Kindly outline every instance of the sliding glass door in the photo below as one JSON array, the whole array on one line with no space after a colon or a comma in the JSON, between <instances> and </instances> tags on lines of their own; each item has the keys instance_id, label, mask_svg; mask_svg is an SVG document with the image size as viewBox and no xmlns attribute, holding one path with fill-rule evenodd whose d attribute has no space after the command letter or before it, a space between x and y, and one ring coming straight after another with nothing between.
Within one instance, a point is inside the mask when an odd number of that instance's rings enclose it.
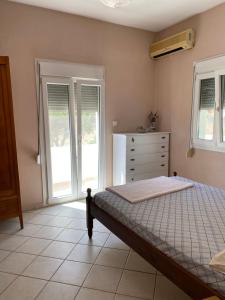
<instances>
[{"instance_id":1,"label":"sliding glass door","mask_svg":"<svg viewBox=\"0 0 225 300\"><path fill-rule=\"evenodd\" d=\"M103 147L104 143L103 138L102 114L103 107L101 101L103 93L102 82L97 81L77 80L58 78L45 78L42 80L43 92L43 103L45 131L45 145L47 178L47 190L48 200L51 204L84 197L87 187L97 191L101 189L103 184L101 175L103 166L99 159L100 155L103 154Z\"/></svg>"}]
</instances>

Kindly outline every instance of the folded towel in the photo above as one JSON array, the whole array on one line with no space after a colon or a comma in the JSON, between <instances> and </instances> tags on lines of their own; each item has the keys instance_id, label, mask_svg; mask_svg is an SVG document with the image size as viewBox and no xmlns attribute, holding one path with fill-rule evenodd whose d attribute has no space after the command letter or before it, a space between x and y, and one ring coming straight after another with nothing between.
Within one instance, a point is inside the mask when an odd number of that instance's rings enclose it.
<instances>
[{"instance_id":1,"label":"folded towel","mask_svg":"<svg viewBox=\"0 0 225 300\"><path fill-rule=\"evenodd\" d=\"M214 256L209 264L211 268L212 268L216 271L220 272L225 273L225 250L224 250L220 252Z\"/></svg>"},{"instance_id":2,"label":"folded towel","mask_svg":"<svg viewBox=\"0 0 225 300\"><path fill-rule=\"evenodd\" d=\"M134 182L123 185L110 187L105 189L109 191L120 196L129 202L134 203L161 196L162 195L175 192L192 187L194 184L175 179L170 177L161 176L155 178L144 180Z\"/></svg>"}]
</instances>

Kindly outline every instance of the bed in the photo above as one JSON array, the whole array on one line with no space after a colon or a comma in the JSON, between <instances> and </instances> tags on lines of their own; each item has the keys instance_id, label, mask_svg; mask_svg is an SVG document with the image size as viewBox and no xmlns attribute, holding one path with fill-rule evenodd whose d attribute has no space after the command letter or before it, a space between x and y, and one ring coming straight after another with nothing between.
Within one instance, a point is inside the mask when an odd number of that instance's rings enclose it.
<instances>
[{"instance_id":1,"label":"bed","mask_svg":"<svg viewBox=\"0 0 225 300\"><path fill-rule=\"evenodd\" d=\"M89 238L92 238L93 222L93 218L97 219L150 263L185 292L194 299L198 300L213 297L212 299L225 299L225 276L221 273L214 271L209 267L209 263L213 256L219 252L225 249L225 191L221 189L202 184L177 176L176 179L193 183L193 187L188 189L138 203L132 204L115 194L108 191L101 192L92 197L90 188L87 192L87 225Z\"/></svg>"}]
</instances>

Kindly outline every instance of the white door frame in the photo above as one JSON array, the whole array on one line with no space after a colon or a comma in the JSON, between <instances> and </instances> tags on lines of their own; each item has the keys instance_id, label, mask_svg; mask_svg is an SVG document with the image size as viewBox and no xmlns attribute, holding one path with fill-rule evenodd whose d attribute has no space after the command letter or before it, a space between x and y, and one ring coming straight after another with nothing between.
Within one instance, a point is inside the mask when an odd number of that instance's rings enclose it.
<instances>
[{"instance_id":1,"label":"white door frame","mask_svg":"<svg viewBox=\"0 0 225 300\"><path fill-rule=\"evenodd\" d=\"M99 173L99 189L92 191L95 193L104 189L106 183L105 178L106 174L105 149L105 87L104 80L92 80L78 79L74 79L74 83L76 84L76 91L75 100L76 106L77 128L77 142L78 152L77 150L78 156L77 166L78 172L78 197L80 198L85 197L86 193L82 191L82 180L81 176L82 172L82 150L81 145L82 147L81 124L81 102L80 104L81 96L81 85L96 86L100 86L100 92L99 115L99 157L100 157L98 166L99 170L98 175Z\"/></svg>"},{"instance_id":2,"label":"white door frame","mask_svg":"<svg viewBox=\"0 0 225 300\"><path fill-rule=\"evenodd\" d=\"M99 121L99 157L102 157L99 161L99 189L92 192L97 192L103 190L106 182L105 178L106 174L105 150L105 87L104 80L96 80L72 78L45 76L41 76L41 90L42 94L40 98L41 113L40 120L43 124L39 127L43 132L39 133L42 139L41 148L41 158L42 174L43 186L43 195L45 195L44 204L56 204L76 200L85 197L86 193L82 192L81 185L81 132L80 105L79 100L81 97L75 94L74 83L78 86L85 84L89 85L100 86L100 101L99 114L100 112ZM50 145L49 128L48 105L47 83L56 84L64 84L69 86L69 113L71 133L70 134L71 145L72 185L73 190L71 196L61 197L53 197L52 186L52 175L51 162ZM75 88L77 92L81 89Z\"/></svg>"},{"instance_id":3,"label":"white door frame","mask_svg":"<svg viewBox=\"0 0 225 300\"><path fill-rule=\"evenodd\" d=\"M43 116L45 135L45 150L46 172L47 186L46 184L47 190L47 200L48 204L54 204L73 200L77 198L77 169L76 165L77 161L76 144L75 125L74 114L70 112L75 111L74 102L74 94L73 83L72 79L67 78L53 77L42 77L42 88L43 98L42 96L43 104ZM52 84L56 84L67 85L69 89L69 121L71 130L70 131L70 137L71 159L71 178L72 192L71 196L59 197L53 197L52 184L52 172L51 159L50 148L49 125L48 106L47 83Z\"/></svg>"}]
</instances>

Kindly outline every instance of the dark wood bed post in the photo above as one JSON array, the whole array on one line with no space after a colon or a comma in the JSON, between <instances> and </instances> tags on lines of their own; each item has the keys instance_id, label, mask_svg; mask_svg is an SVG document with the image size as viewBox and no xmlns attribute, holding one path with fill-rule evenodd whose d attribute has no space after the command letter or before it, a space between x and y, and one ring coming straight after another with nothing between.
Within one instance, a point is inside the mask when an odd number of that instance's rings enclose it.
<instances>
[{"instance_id":1,"label":"dark wood bed post","mask_svg":"<svg viewBox=\"0 0 225 300\"><path fill-rule=\"evenodd\" d=\"M92 238L93 230L93 218L91 214L91 204L93 197L92 199L91 193L91 189L89 188L87 189L86 206L86 217L87 223L88 235L90 239Z\"/></svg>"}]
</instances>

